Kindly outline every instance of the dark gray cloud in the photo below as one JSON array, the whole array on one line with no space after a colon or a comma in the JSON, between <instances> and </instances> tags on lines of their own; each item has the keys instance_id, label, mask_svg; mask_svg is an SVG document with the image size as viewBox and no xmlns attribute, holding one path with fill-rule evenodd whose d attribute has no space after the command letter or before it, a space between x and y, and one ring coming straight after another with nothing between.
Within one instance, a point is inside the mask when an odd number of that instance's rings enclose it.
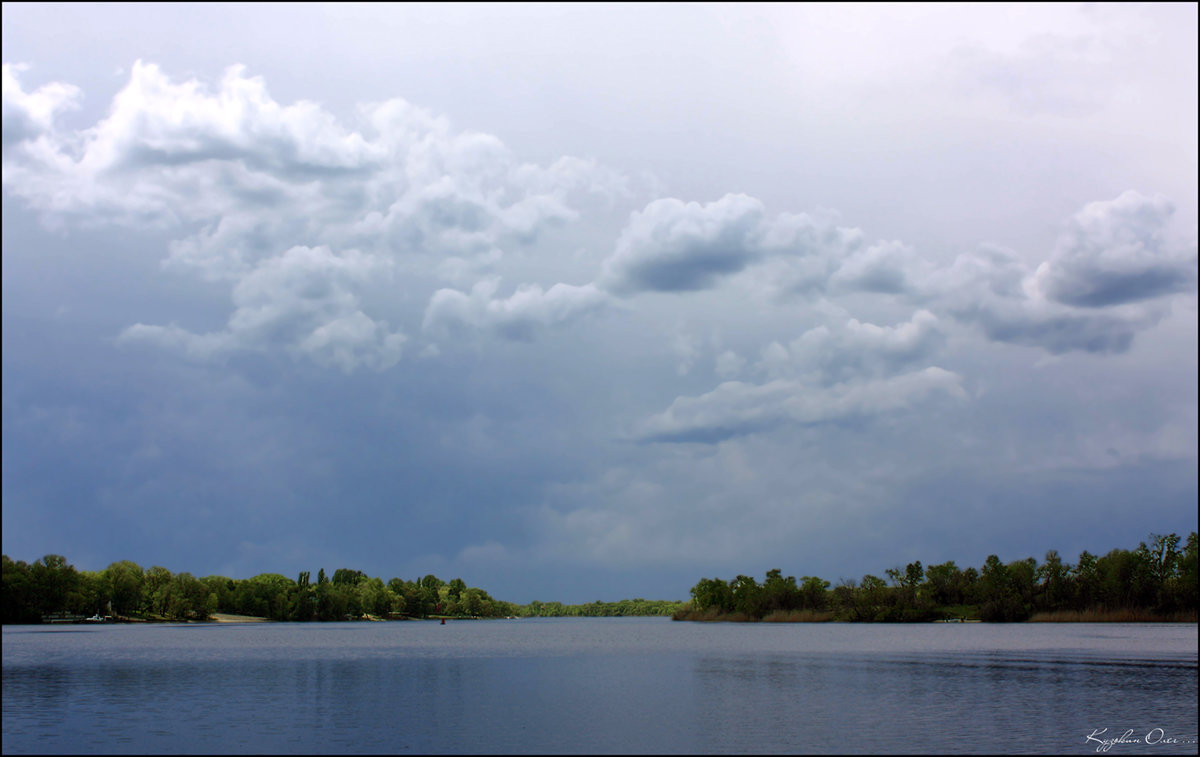
<instances>
[{"instance_id":1,"label":"dark gray cloud","mask_svg":"<svg viewBox=\"0 0 1200 757\"><path fill-rule=\"evenodd\" d=\"M1155 303L1124 305L1109 302L1107 307L1079 307L1045 298L1039 291L1046 265L1032 273L1013 253L997 248L983 248L977 252L960 255L950 267L930 276L930 289L938 305L959 320L978 325L991 340L1042 348L1053 354L1077 351L1096 353L1123 353L1129 349L1135 336L1158 323L1167 311Z\"/></svg>"},{"instance_id":2,"label":"dark gray cloud","mask_svg":"<svg viewBox=\"0 0 1200 757\"><path fill-rule=\"evenodd\" d=\"M339 256L326 247L312 248L297 246L274 258L263 261L237 283L232 292L235 308L224 331L196 335L179 327L136 324L121 332L119 343L148 343L179 350L195 360L220 359L235 351L278 349L350 372L363 365L383 370L399 362L406 336L390 329L387 323L367 316L354 289L371 276L386 275L386 262L353 251Z\"/></svg>"},{"instance_id":3,"label":"dark gray cloud","mask_svg":"<svg viewBox=\"0 0 1200 757\"><path fill-rule=\"evenodd\" d=\"M744 195L727 195L719 200L703 205L671 199L656 200L634 214L617 243L616 251L606 263L601 282L610 290L625 294L641 291L681 292L702 290L714 286L719 279L742 270L763 253L764 211L761 202Z\"/></svg>"},{"instance_id":4,"label":"dark gray cloud","mask_svg":"<svg viewBox=\"0 0 1200 757\"><path fill-rule=\"evenodd\" d=\"M837 226L830 218L802 213L781 213L769 218L760 199L741 194L729 194L703 205L672 198L655 200L633 214L618 238L614 252L604 263L598 283L614 293L625 296L641 292L691 292L711 289L755 264L771 261L781 262L786 272L780 290L808 293L825 289L831 280L845 291L901 292L909 289L904 265L912 259L911 252L897 243L881 243L864 249L860 230Z\"/></svg>"},{"instance_id":5,"label":"dark gray cloud","mask_svg":"<svg viewBox=\"0 0 1200 757\"><path fill-rule=\"evenodd\" d=\"M1035 311L1019 304L992 303L974 308L969 307L955 312L955 316L978 324L987 337L995 341L1041 348L1053 354L1060 354L1073 351L1120 354L1128 351L1136 334L1157 322L1158 318L1149 313L1129 318L1103 314Z\"/></svg>"},{"instance_id":6,"label":"dark gray cloud","mask_svg":"<svg viewBox=\"0 0 1200 757\"><path fill-rule=\"evenodd\" d=\"M1073 217L1066 232L1049 260L1037 269L1036 280L1039 288L1051 300L1076 307L1101 308L1152 299L1173 293L1196 290L1197 254L1194 239L1190 246L1168 240L1165 231L1175 208L1162 196L1148 197L1129 190L1111 201L1091 203Z\"/></svg>"},{"instance_id":7,"label":"dark gray cloud","mask_svg":"<svg viewBox=\"0 0 1200 757\"><path fill-rule=\"evenodd\" d=\"M926 273L918 268L921 264L913 249L899 242L893 241L880 243L855 250L840 260L837 268L830 277L829 285L844 291L860 291L881 294L915 294L917 283Z\"/></svg>"}]
</instances>

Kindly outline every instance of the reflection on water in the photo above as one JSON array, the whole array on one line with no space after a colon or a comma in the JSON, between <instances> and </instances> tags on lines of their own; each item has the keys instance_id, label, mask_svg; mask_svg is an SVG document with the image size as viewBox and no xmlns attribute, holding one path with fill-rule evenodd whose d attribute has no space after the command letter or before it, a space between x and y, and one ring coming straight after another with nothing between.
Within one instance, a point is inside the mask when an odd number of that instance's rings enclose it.
<instances>
[{"instance_id":1,"label":"reflection on water","mask_svg":"<svg viewBox=\"0 0 1200 757\"><path fill-rule=\"evenodd\" d=\"M3 749L4 753L98 752L246 753L345 752L539 753L820 752L1096 752L1084 736L1103 727L1113 734L1161 727L1170 736L1194 740L1197 731L1196 626L901 626L680 624L658 619L573 619L509 622L140 627L112 625L64 634L39 628L4 628ZM1152 746L1152 754L1196 753L1195 743Z\"/></svg>"},{"instance_id":2,"label":"reflection on water","mask_svg":"<svg viewBox=\"0 0 1200 757\"><path fill-rule=\"evenodd\" d=\"M1195 737L1197 668L1194 655L1134 663L1052 656L1041 659L1000 655L900 658L875 655L815 657L698 656L693 665L693 688L702 693L700 709L710 716L702 722L704 739L716 751L747 751L746 733L793 733L794 742L774 741L767 750L811 752L961 752L1010 751L1039 752L1082 751L1084 734L1107 723L1144 732L1158 724L1177 735ZM1183 751L1196 752L1195 743Z\"/></svg>"}]
</instances>

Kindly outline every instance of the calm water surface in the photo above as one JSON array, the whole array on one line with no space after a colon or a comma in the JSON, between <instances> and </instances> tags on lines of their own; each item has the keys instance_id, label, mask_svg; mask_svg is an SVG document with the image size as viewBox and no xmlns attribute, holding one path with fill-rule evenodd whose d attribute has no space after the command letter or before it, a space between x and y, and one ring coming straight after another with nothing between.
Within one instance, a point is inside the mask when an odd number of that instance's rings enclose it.
<instances>
[{"instance_id":1,"label":"calm water surface","mask_svg":"<svg viewBox=\"0 0 1200 757\"><path fill-rule=\"evenodd\" d=\"M743 753L747 752L1096 753L1102 739L1125 738L1106 753L1147 755L1197 752L1197 626L1159 624L701 624L646 618L390 623L3 627L3 753L237 753L430 752L453 753Z\"/></svg>"}]
</instances>

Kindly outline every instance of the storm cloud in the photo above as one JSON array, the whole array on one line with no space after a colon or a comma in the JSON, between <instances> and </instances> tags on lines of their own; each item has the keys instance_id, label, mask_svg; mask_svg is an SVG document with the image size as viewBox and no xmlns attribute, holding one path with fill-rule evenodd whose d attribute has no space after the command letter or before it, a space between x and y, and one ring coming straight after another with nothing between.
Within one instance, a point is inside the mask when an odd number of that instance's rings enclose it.
<instances>
[{"instance_id":1,"label":"storm cloud","mask_svg":"<svg viewBox=\"0 0 1200 757\"><path fill-rule=\"evenodd\" d=\"M87 570L124 558L202 575L356 568L378 576L457 575L505 600L682 597L700 575L783 571L835 580L914 561L1006 559L1131 545L1147 534L1196 528L1196 12L1194 6L1002 8L699 7L496 8L194 6L179 25L97 5L59 19L48 6L4 5L3 132L4 553L21 560L59 552ZM286 41L247 31L289 28Z\"/></svg>"}]
</instances>

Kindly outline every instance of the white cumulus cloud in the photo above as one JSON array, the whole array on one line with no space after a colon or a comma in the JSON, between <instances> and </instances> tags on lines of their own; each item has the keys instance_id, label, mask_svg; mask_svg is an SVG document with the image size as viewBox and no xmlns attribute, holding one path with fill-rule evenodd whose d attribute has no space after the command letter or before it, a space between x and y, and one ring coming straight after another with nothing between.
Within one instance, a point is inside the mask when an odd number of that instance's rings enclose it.
<instances>
[{"instance_id":1,"label":"white cumulus cloud","mask_svg":"<svg viewBox=\"0 0 1200 757\"><path fill-rule=\"evenodd\" d=\"M875 415L905 408L929 396L941 394L960 400L967 399L959 375L933 366L920 371L877 380L820 387L793 380L779 379L760 385L736 381L725 382L709 393L694 397L679 397L664 411L645 420L636 431L635 437L647 441L692 442L713 443L732 437L768 430L782 424L806 425L833 422Z\"/></svg>"},{"instance_id":2,"label":"white cumulus cloud","mask_svg":"<svg viewBox=\"0 0 1200 757\"><path fill-rule=\"evenodd\" d=\"M474 285L469 293L451 289L441 289L434 293L426 310L423 328L433 333L445 333L466 328L488 331L508 339L528 342L542 329L561 325L606 306L611 297L593 284L578 286L558 282L545 291L538 284L522 284L507 298L495 297L500 282L494 279L487 279Z\"/></svg>"},{"instance_id":3,"label":"white cumulus cloud","mask_svg":"<svg viewBox=\"0 0 1200 757\"><path fill-rule=\"evenodd\" d=\"M475 278L504 259L506 252L535 242L546 229L577 220L576 199L592 194L610 201L628 192L623 176L592 161L566 156L545 166L521 163L495 135L454 129L445 118L398 99L360 106L361 122L347 125L315 102L278 103L263 80L234 65L212 86L196 79L174 80L155 64L138 61L102 121L70 135L54 129L54 114L75 104L79 90L58 82L24 93L14 67L4 66L5 152L4 189L44 215L88 225L116 224L174 229L165 264L174 273L228 283L235 307L223 332L196 335L177 325L136 324L124 332L123 341L137 340L178 348L195 358L213 357L238 349L280 349L350 371L360 366L388 367L398 361L404 337L376 315L384 303L366 294L383 270L410 277ZM529 283L504 301L479 304L482 288L459 304L451 289L433 293L428 323L487 324L505 337L528 338L537 327L564 322L601 304L606 297L593 286L554 285L547 291ZM7 150L10 139L22 150Z\"/></svg>"},{"instance_id":4,"label":"white cumulus cloud","mask_svg":"<svg viewBox=\"0 0 1200 757\"><path fill-rule=\"evenodd\" d=\"M60 112L77 108L82 93L78 88L68 84L53 82L27 93L22 88L15 74L24 67L4 63L2 69L2 131L3 147L7 155L9 148L27 140L34 140L43 135L54 131L56 117Z\"/></svg>"}]
</instances>

